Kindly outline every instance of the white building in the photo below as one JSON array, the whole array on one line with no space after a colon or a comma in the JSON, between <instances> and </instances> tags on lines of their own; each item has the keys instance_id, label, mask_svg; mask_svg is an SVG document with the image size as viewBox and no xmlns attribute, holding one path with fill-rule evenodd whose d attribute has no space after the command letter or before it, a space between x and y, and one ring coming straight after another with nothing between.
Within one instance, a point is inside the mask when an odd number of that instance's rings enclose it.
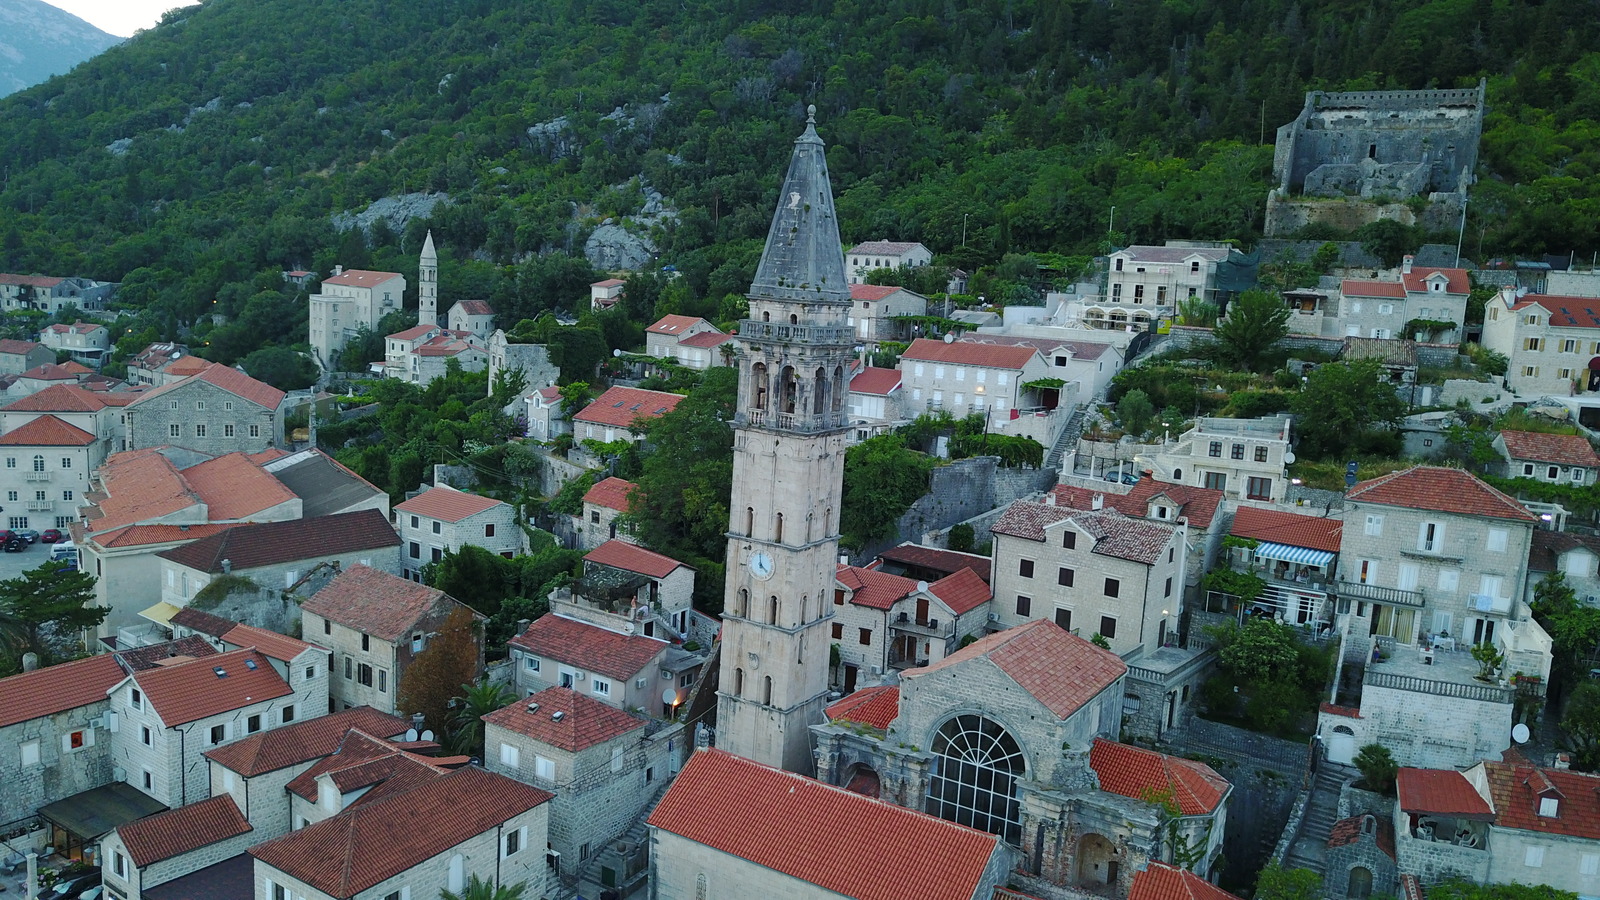
<instances>
[{"instance_id":1,"label":"white building","mask_svg":"<svg viewBox=\"0 0 1600 900\"><path fill-rule=\"evenodd\" d=\"M1552 295L1524 294L1507 287L1487 303L1482 341L1484 348L1504 354L1509 362L1505 378L1508 388L1524 396L1550 396L1590 395L1600 390L1600 299Z\"/></svg>"},{"instance_id":2,"label":"white building","mask_svg":"<svg viewBox=\"0 0 1600 900\"><path fill-rule=\"evenodd\" d=\"M315 361L325 370L337 368L339 354L348 342L363 328L374 329L384 315L402 308L406 279L400 273L359 270L345 270L339 265L333 275L322 282L320 292L309 297L309 336Z\"/></svg>"},{"instance_id":3,"label":"white building","mask_svg":"<svg viewBox=\"0 0 1600 900\"><path fill-rule=\"evenodd\" d=\"M643 432L638 426L649 420L657 418L673 410L684 399L682 395L622 386L612 386L573 417L573 434L579 441L592 440L607 443L619 440L642 440Z\"/></svg>"},{"instance_id":4,"label":"white building","mask_svg":"<svg viewBox=\"0 0 1600 900\"><path fill-rule=\"evenodd\" d=\"M858 442L885 432L895 424L905 421L906 416L901 404L906 394L902 389L902 372L897 369L886 369L867 366L859 368L850 380L848 411L852 432L852 440Z\"/></svg>"},{"instance_id":5,"label":"white building","mask_svg":"<svg viewBox=\"0 0 1600 900\"><path fill-rule=\"evenodd\" d=\"M1414 267L1411 256L1406 256L1397 280L1378 281L1345 279L1341 283L1337 315L1324 315L1320 333L1328 337L1359 337L1456 343L1460 340L1470 288L1468 273L1462 268ZM1414 328L1408 332L1407 323L1418 322L1448 323L1448 327Z\"/></svg>"},{"instance_id":6,"label":"white building","mask_svg":"<svg viewBox=\"0 0 1600 900\"><path fill-rule=\"evenodd\" d=\"M1579 435L1563 435L1507 430L1499 433L1494 440L1493 447L1505 461L1504 472L1506 477L1528 478L1553 483L1579 485L1594 484L1600 472L1600 456L1586 438Z\"/></svg>"},{"instance_id":7,"label":"white building","mask_svg":"<svg viewBox=\"0 0 1600 900\"><path fill-rule=\"evenodd\" d=\"M517 521L515 508L501 501L461 491L447 485L437 485L403 502L394 508L394 516L402 543L403 562L407 576L416 579L423 563L441 561L445 552L455 552L467 545L475 545L508 559L524 551L526 545L523 533Z\"/></svg>"},{"instance_id":8,"label":"white building","mask_svg":"<svg viewBox=\"0 0 1600 900\"><path fill-rule=\"evenodd\" d=\"M1027 386L1047 377L1048 366L1037 349L1029 346L1003 346L960 341L951 343L919 338L902 354L898 367L902 377L903 405L909 415L943 409L958 417L991 411L997 415L1042 406L1044 390Z\"/></svg>"},{"instance_id":9,"label":"white building","mask_svg":"<svg viewBox=\"0 0 1600 900\"><path fill-rule=\"evenodd\" d=\"M6 521L9 529L42 528L67 529L75 522L91 474L104 460L107 442L99 441L95 435L46 413L0 436L0 457L4 457L4 468L0 468L0 495L11 512Z\"/></svg>"},{"instance_id":10,"label":"white building","mask_svg":"<svg viewBox=\"0 0 1600 900\"><path fill-rule=\"evenodd\" d=\"M858 244L846 252L848 280L850 284L862 284L871 270L926 266L932 262L932 252L922 244L911 242L871 241Z\"/></svg>"},{"instance_id":11,"label":"white building","mask_svg":"<svg viewBox=\"0 0 1600 900\"><path fill-rule=\"evenodd\" d=\"M925 316L927 312L927 299L919 294L901 287L852 283L850 288L851 296L850 328L858 340L871 344L884 340L909 341L918 331L911 325L896 320L899 316Z\"/></svg>"},{"instance_id":12,"label":"white building","mask_svg":"<svg viewBox=\"0 0 1600 900\"><path fill-rule=\"evenodd\" d=\"M597 311L610 309L618 303L622 297L626 282L622 279L612 278L596 282L591 284L590 309Z\"/></svg>"},{"instance_id":13,"label":"white building","mask_svg":"<svg viewBox=\"0 0 1600 900\"><path fill-rule=\"evenodd\" d=\"M1152 462L1159 480L1223 491L1230 499L1277 502L1283 498L1289 485L1284 469L1291 458L1290 439L1291 417L1283 415L1258 419L1199 418L1190 430L1163 444Z\"/></svg>"},{"instance_id":14,"label":"white building","mask_svg":"<svg viewBox=\"0 0 1600 900\"><path fill-rule=\"evenodd\" d=\"M452 305L448 313L448 322L449 330L459 333L473 335L475 345L484 345L494 330L495 311L486 300L461 300Z\"/></svg>"},{"instance_id":15,"label":"white building","mask_svg":"<svg viewBox=\"0 0 1600 900\"><path fill-rule=\"evenodd\" d=\"M1125 319L1137 319L1142 311L1145 319L1171 316L1180 300L1196 298L1209 302L1216 302L1216 276L1218 265L1228 259L1230 248L1225 243L1172 241L1165 246L1134 245L1113 253L1109 257L1105 312L1108 317L1114 310L1123 313Z\"/></svg>"},{"instance_id":16,"label":"white building","mask_svg":"<svg viewBox=\"0 0 1600 900\"><path fill-rule=\"evenodd\" d=\"M40 332L40 343L54 350L69 352L75 361L96 367L102 362L110 347L109 333L103 325L78 321L70 325L58 323L47 327Z\"/></svg>"}]
</instances>

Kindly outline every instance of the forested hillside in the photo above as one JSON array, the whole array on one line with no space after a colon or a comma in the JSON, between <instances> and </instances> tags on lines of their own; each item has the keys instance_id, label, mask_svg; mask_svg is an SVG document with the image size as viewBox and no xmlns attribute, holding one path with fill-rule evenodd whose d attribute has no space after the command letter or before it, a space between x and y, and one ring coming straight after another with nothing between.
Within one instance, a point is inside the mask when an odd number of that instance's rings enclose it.
<instances>
[{"instance_id":1,"label":"forested hillside","mask_svg":"<svg viewBox=\"0 0 1600 900\"><path fill-rule=\"evenodd\" d=\"M809 102L818 106L846 240L917 239L971 270L1013 251L1087 252L1117 242L1189 237L1253 239L1260 230L1275 127L1293 118L1308 88L1467 86L1488 76L1491 107L1468 229L1468 253L1593 251L1600 236L1600 0L1115 0L434 0L208 0L55 80L0 101L0 271L75 274L128 282L123 298L158 310L162 331L217 311L237 318L282 268L381 265L412 273L419 236L376 229L369 247L333 229L329 216L398 192L447 191L430 223L446 254L445 293L489 295L511 317L536 314L589 272L562 260L603 217L636 211L641 197L628 181L641 175L683 213L659 243L696 298L715 298L747 287L784 162ZM283 310L259 309L256 340L301 339ZM566 117L537 139L528 128Z\"/></svg>"}]
</instances>

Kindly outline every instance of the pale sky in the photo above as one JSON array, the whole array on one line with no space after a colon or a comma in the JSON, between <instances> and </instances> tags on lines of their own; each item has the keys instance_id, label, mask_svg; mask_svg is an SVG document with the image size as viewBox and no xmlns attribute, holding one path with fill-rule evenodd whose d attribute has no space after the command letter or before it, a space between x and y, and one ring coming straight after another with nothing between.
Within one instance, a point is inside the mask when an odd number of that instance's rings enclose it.
<instances>
[{"instance_id":1,"label":"pale sky","mask_svg":"<svg viewBox=\"0 0 1600 900\"><path fill-rule=\"evenodd\" d=\"M153 27L165 12L174 7L193 5L199 0L45 0L50 4L79 17L104 31L120 37L130 37L137 29Z\"/></svg>"}]
</instances>

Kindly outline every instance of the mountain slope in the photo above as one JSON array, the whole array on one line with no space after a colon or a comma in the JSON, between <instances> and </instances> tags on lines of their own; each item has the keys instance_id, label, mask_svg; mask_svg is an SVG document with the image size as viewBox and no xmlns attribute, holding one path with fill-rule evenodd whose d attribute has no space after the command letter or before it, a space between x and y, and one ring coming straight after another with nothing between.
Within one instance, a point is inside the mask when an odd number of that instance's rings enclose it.
<instances>
[{"instance_id":1,"label":"mountain slope","mask_svg":"<svg viewBox=\"0 0 1600 900\"><path fill-rule=\"evenodd\" d=\"M78 17L38 0L0 0L0 97L42 82L54 75L61 74L123 40L98 29Z\"/></svg>"}]
</instances>

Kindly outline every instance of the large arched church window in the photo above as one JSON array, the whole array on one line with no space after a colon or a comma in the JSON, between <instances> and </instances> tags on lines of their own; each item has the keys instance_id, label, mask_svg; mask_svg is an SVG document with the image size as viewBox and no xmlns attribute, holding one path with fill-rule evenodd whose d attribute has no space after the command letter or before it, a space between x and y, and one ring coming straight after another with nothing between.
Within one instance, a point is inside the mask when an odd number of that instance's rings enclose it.
<instances>
[{"instance_id":1,"label":"large arched church window","mask_svg":"<svg viewBox=\"0 0 1600 900\"><path fill-rule=\"evenodd\" d=\"M980 715L967 714L957 716L944 723L936 734L931 748L935 756L935 769L929 783L925 809L929 814L998 835L1015 845L1020 838L1020 813L1016 793L1016 780L1026 772L1025 759L1015 738L1000 724Z\"/></svg>"}]
</instances>

